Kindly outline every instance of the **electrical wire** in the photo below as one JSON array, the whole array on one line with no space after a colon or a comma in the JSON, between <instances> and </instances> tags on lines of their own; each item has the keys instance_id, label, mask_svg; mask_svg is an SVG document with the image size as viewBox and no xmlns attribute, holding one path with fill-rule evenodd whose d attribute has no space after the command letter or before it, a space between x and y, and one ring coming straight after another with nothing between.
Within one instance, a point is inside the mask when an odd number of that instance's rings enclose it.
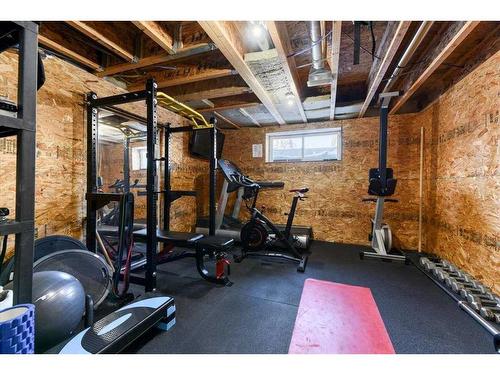
<instances>
[{"instance_id":1,"label":"electrical wire","mask_svg":"<svg viewBox=\"0 0 500 375\"><path fill-rule=\"evenodd\" d=\"M370 30L372 41L372 61L374 60L373 56L375 55L376 43L375 36L373 28L373 21L369 21Z\"/></svg>"}]
</instances>

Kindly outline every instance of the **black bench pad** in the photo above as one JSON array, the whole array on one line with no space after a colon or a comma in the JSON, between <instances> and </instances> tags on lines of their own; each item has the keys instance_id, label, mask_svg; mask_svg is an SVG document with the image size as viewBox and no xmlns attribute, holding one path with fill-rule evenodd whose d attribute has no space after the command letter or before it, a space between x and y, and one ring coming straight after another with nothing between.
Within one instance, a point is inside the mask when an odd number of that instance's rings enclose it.
<instances>
[{"instance_id":1,"label":"black bench pad","mask_svg":"<svg viewBox=\"0 0 500 375\"><path fill-rule=\"evenodd\" d=\"M206 236L196 242L197 246L209 249L222 249L227 248L233 245L234 243L234 238L220 236L214 235L216 236Z\"/></svg>"},{"instance_id":2,"label":"black bench pad","mask_svg":"<svg viewBox=\"0 0 500 375\"><path fill-rule=\"evenodd\" d=\"M171 243L175 245L192 244L198 241L204 237L203 234L191 233L168 231L157 229L157 235L158 241L163 242ZM141 240L146 240L146 229L142 229L134 232L134 238Z\"/></svg>"}]
</instances>

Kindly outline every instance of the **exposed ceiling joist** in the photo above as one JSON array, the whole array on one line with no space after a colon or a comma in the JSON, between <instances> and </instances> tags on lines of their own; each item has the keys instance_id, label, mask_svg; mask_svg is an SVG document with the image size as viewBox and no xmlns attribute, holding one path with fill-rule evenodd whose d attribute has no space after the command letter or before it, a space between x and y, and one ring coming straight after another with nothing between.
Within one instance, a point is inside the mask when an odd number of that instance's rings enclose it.
<instances>
[{"instance_id":1,"label":"exposed ceiling joist","mask_svg":"<svg viewBox=\"0 0 500 375\"><path fill-rule=\"evenodd\" d=\"M184 94L180 94L175 96L176 99L182 102L186 102L190 101L208 99L214 99L219 98L236 95L240 95L252 91L247 87L237 87L229 87L210 89L195 92Z\"/></svg>"},{"instance_id":2,"label":"exposed ceiling joist","mask_svg":"<svg viewBox=\"0 0 500 375\"><path fill-rule=\"evenodd\" d=\"M102 72L96 73L100 77L108 76L136 69L138 69L174 61L179 61L190 57L217 49L212 43L202 43L181 49L174 55L166 53L159 55L151 56L143 58L136 62L131 62L113 65L105 68Z\"/></svg>"},{"instance_id":3,"label":"exposed ceiling joist","mask_svg":"<svg viewBox=\"0 0 500 375\"><path fill-rule=\"evenodd\" d=\"M61 45L42 35L38 35L38 40L39 44L47 48L67 57L85 66L94 70L101 70L100 65L81 55Z\"/></svg>"},{"instance_id":4,"label":"exposed ceiling joist","mask_svg":"<svg viewBox=\"0 0 500 375\"><path fill-rule=\"evenodd\" d=\"M219 78L228 76L235 75L235 71L231 69L210 69L201 73L178 77L178 78L162 80L157 81L158 88L164 88L197 82L206 80ZM145 83L141 81L141 83L129 85L128 88L129 91L135 91L144 88Z\"/></svg>"},{"instance_id":5,"label":"exposed ceiling joist","mask_svg":"<svg viewBox=\"0 0 500 375\"><path fill-rule=\"evenodd\" d=\"M247 111L243 108L240 108L239 111L241 113L252 121L253 124L259 127L261 127L261 124Z\"/></svg>"},{"instance_id":6,"label":"exposed ceiling joist","mask_svg":"<svg viewBox=\"0 0 500 375\"><path fill-rule=\"evenodd\" d=\"M134 55L106 37L98 31L85 23L80 21L66 21L66 23L73 27L106 48L115 53L115 54L128 61L134 61Z\"/></svg>"},{"instance_id":7,"label":"exposed ceiling joist","mask_svg":"<svg viewBox=\"0 0 500 375\"><path fill-rule=\"evenodd\" d=\"M337 92L338 79L339 65L340 52L341 34L342 21L332 21L332 36L331 55L330 66L332 74L331 92L330 96L331 100L330 107L330 120L334 120L335 116L335 112Z\"/></svg>"},{"instance_id":8,"label":"exposed ceiling joist","mask_svg":"<svg viewBox=\"0 0 500 375\"><path fill-rule=\"evenodd\" d=\"M196 110L201 113L208 112L212 112L215 110L219 111L233 109L239 109L243 108L254 107L260 104L261 103L253 102L250 102L246 103L241 103L226 105L216 106L211 108L207 108L197 109Z\"/></svg>"},{"instance_id":9,"label":"exposed ceiling joist","mask_svg":"<svg viewBox=\"0 0 500 375\"><path fill-rule=\"evenodd\" d=\"M366 98L362 106L358 117L363 117L377 91L380 84L396 54L411 24L411 21L399 21L393 31L394 26L390 22L385 33L392 33L394 35L389 39L389 34L388 34L383 38L387 40L388 45L386 49L383 44L381 45L377 56L383 56L381 60L375 59L372 66L374 74L368 85L368 90Z\"/></svg>"},{"instance_id":10,"label":"exposed ceiling joist","mask_svg":"<svg viewBox=\"0 0 500 375\"><path fill-rule=\"evenodd\" d=\"M228 119L224 116L216 111L213 112L215 116L221 119L225 122L229 124L235 128L236 129L240 129L241 127L241 126Z\"/></svg>"},{"instance_id":11,"label":"exposed ceiling joist","mask_svg":"<svg viewBox=\"0 0 500 375\"><path fill-rule=\"evenodd\" d=\"M466 38L479 24L481 22L475 21L467 21L434 59L430 63L426 69L422 73L413 83L410 87L396 103L390 111L390 115L396 113L411 97L427 80L439 67L446 59Z\"/></svg>"},{"instance_id":12,"label":"exposed ceiling joist","mask_svg":"<svg viewBox=\"0 0 500 375\"><path fill-rule=\"evenodd\" d=\"M231 23L222 21L200 21L199 23L211 39L217 46L226 58L238 72L259 99L280 125L287 124L284 120L273 101L270 95L260 83L244 60L240 37L237 34L236 28L230 28Z\"/></svg>"},{"instance_id":13,"label":"exposed ceiling joist","mask_svg":"<svg viewBox=\"0 0 500 375\"><path fill-rule=\"evenodd\" d=\"M175 53L174 44L174 38L166 31L155 21L132 21L134 25L142 31L150 38L154 41L168 53L173 54Z\"/></svg>"},{"instance_id":14,"label":"exposed ceiling joist","mask_svg":"<svg viewBox=\"0 0 500 375\"><path fill-rule=\"evenodd\" d=\"M277 52L280 61L285 73L290 86L291 91L294 96L294 100L301 116L302 121L306 124L307 118L301 100L301 94L299 91L299 81L295 62L294 58L287 58L287 57L292 49L290 43L290 39L287 31L285 22L267 21L267 28Z\"/></svg>"}]
</instances>

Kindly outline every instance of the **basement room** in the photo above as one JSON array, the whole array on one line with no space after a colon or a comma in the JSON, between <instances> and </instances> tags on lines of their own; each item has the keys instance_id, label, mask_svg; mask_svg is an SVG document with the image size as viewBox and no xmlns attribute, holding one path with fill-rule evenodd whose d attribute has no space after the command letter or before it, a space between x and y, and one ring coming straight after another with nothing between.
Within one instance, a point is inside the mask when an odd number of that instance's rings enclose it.
<instances>
[{"instance_id":1,"label":"basement room","mask_svg":"<svg viewBox=\"0 0 500 375\"><path fill-rule=\"evenodd\" d=\"M447 9L389 12L347 6L337 11L326 1L302 14L297 8L280 14L283 4L273 4L268 13L240 8L222 12L222 5L201 4L193 13L156 8L135 14L135 3L127 0L115 15L111 4L98 14L67 9L53 16L47 6L0 15L0 354L121 354L219 354L225 357L200 357L218 367L227 357L232 368L262 366L269 371L266 358L276 358L284 366L337 357L295 356L301 354L500 354L500 24L493 9L447 15ZM174 357L179 364L201 366L194 357ZM283 354L279 356L247 357L242 354ZM466 357L450 356L457 365ZM329 368L335 361L313 366Z\"/></svg>"}]
</instances>

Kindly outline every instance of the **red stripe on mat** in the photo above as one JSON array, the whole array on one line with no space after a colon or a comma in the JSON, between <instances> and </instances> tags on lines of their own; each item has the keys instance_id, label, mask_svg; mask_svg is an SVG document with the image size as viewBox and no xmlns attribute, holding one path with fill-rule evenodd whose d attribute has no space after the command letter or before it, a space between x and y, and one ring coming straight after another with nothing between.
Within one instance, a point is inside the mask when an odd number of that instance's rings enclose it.
<instances>
[{"instance_id":1,"label":"red stripe on mat","mask_svg":"<svg viewBox=\"0 0 500 375\"><path fill-rule=\"evenodd\" d=\"M369 288L348 285L312 279L307 279L305 282L288 354L395 354L394 349L371 292Z\"/></svg>"}]
</instances>

